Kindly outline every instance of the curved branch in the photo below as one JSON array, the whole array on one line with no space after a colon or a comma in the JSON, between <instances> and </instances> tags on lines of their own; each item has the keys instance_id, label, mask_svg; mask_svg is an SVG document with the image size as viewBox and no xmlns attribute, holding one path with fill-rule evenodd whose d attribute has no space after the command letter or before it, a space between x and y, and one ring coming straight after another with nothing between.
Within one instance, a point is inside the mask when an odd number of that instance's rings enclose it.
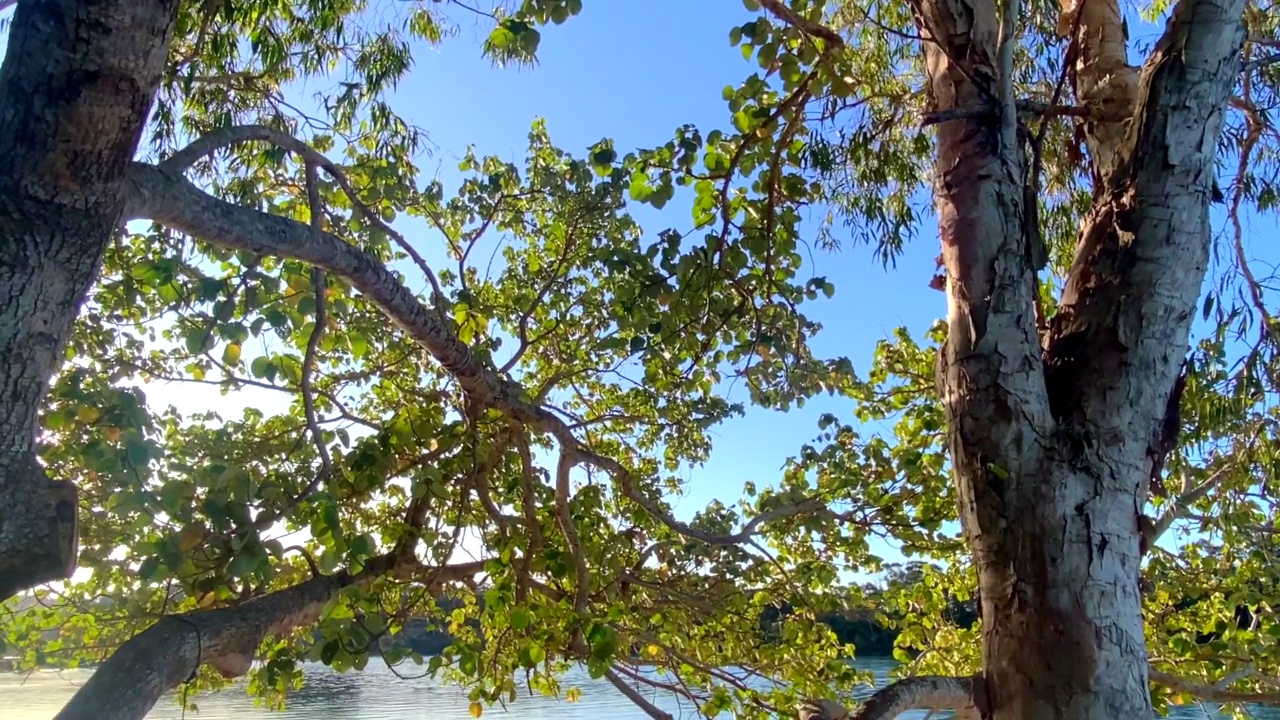
<instances>
[{"instance_id":1,"label":"curved branch","mask_svg":"<svg viewBox=\"0 0 1280 720\"><path fill-rule=\"evenodd\" d=\"M1199 684L1152 668L1149 672L1150 680L1171 690L1211 702L1226 703L1244 703L1260 705L1280 706L1280 692L1244 692L1227 690L1217 686Z\"/></svg>"},{"instance_id":2,"label":"curved branch","mask_svg":"<svg viewBox=\"0 0 1280 720\"><path fill-rule=\"evenodd\" d=\"M439 304L444 296L435 274L425 260L401 234L396 231L362 201L342 169L307 143L285 132L262 125L246 125L231 127L202 136L173 154L157 166L164 172L179 176L199 159L227 146L254 141L265 141L295 153L304 159L305 163L323 168L339 185L357 212L368 222L391 238L411 259L431 284L434 293L433 302Z\"/></svg>"},{"instance_id":3,"label":"curved branch","mask_svg":"<svg viewBox=\"0 0 1280 720\"><path fill-rule=\"evenodd\" d=\"M802 704L799 710L800 720L892 720L905 712L916 709L947 710L966 712L976 711L980 716L986 705L985 691L979 676L962 677L944 676L916 676L895 681L875 691L856 712L851 713L832 700L812 700Z\"/></svg>"},{"instance_id":4,"label":"curved branch","mask_svg":"<svg viewBox=\"0 0 1280 720\"><path fill-rule=\"evenodd\" d=\"M404 572L408 576L419 574L417 568L397 565L393 555L384 555L369 560L362 571L353 575L345 571L327 576L317 576L293 586L257 597L234 607L203 610L167 616L123 644L75 694L54 720L141 720L164 693L192 676L205 663L228 678L241 675L249 670L254 656L263 639L317 622L324 606L344 588L368 582L379 576ZM465 563L431 570L434 584L457 580L483 570L483 563Z\"/></svg>"},{"instance_id":5,"label":"curved branch","mask_svg":"<svg viewBox=\"0 0 1280 720\"><path fill-rule=\"evenodd\" d=\"M959 711L976 710L978 715L982 715L986 702L984 687L980 677L919 676L902 679L877 690L856 713L850 715L850 720L889 720L911 709L947 709Z\"/></svg>"},{"instance_id":6,"label":"curved branch","mask_svg":"<svg viewBox=\"0 0 1280 720\"><path fill-rule=\"evenodd\" d=\"M756 533L767 522L806 512L821 512L826 507L817 499L774 509L751 519L740 532L724 536L697 529L677 519L640 491L631 472L617 461L588 450L564 421L547 409L529 400L526 388L507 379L476 357L437 313L424 305L379 259L330 233L318 232L291 219L266 214L217 199L184 179L152 165L134 162L130 174L125 219L151 219L218 246L297 260L324 269L361 292L421 347L436 359L455 379L471 401L480 407L497 409L510 418L554 437L563 451L610 474L624 495L672 530L685 537L713 545L737 545Z\"/></svg>"},{"instance_id":7,"label":"curved branch","mask_svg":"<svg viewBox=\"0 0 1280 720\"><path fill-rule=\"evenodd\" d=\"M317 419L312 379L315 369L321 341L325 332L327 323L327 281L323 270L312 268L313 291L315 295L315 315L313 328L307 343L300 376L300 387L307 426L322 466L321 472L317 474L299 496L298 502L304 499L323 483L333 476L333 463ZM310 227L317 232L323 232L323 207L319 192L316 165L307 161L305 168L310 215Z\"/></svg>"}]
</instances>

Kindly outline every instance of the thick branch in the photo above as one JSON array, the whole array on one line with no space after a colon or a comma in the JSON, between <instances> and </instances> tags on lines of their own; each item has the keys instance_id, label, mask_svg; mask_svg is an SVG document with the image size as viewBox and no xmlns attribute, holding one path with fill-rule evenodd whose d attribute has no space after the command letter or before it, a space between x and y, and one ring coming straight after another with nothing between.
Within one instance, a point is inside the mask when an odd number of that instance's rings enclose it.
<instances>
[{"instance_id":1,"label":"thick branch","mask_svg":"<svg viewBox=\"0 0 1280 720\"><path fill-rule=\"evenodd\" d=\"M1086 126L1086 141L1097 182L1105 181L1119 164L1124 146L1127 123L1134 108L1138 90L1138 72L1127 61L1127 40L1118 0L1062 0L1058 29L1061 35L1071 35L1073 62L1071 73L1076 96L1081 103L1096 114L1096 121Z\"/></svg>"},{"instance_id":2,"label":"thick branch","mask_svg":"<svg viewBox=\"0 0 1280 720\"><path fill-rule=\"evenodd\" d=\"M1094 214L1084 228L1046 347L1047 379L1056 417L1071 413L1075 424L1096 437L1118 437L1126 447L1115 447L1118 456L1138 459L1149 453L1148 468L1157 455L1152 439L1165 417L1167 404L1186 355L1191 321L1207 267L1211 233L1208 210L1214 172L1214 158L1227 103L1239 68L1244 0L1182 0L1144 70L1123 162L1112 177Z\"/></svg>"},{"instance_id":3,"label":"thick branch","mask_svg":"<svg viewBox=\"0 0 1280 720\"><path fill-rule=\"evenodd\" d=\"M1151 680L1176 692L1187 694L1209 702L1226 703L1244 703L1260 705L1280 706L1280 692L1244 692L1228 690L1218 686L1198 684L1173 675L1152 669L1149 674Z\"/></svg>"},{"instance_id":4,"label":"thick branch","mask_svg":"<svg viewBox=\"0 0 1280 720\"><path fill-rule=\"evenodd\" d=\"M964 714L980 713L986 702L977 677L917 676L896 681L875 691L856 712L851 713L837 703L829 700L808 701L799 708L799 720L893 720L903 713L916 709L951 710Z\"/></svg>"},{"instance_id":5,"label":"thick branch","mask_svg":"<svg viewBox=\"0 0 1280 720\"><path fill-rule=\"evenodd\" d=\"M432 285L434 293L433 302L439 303L442 297L441 289L435 274L425 260L408 241L362 201L343 169L305 142L285 132L262 125L243 125L230 127L202 136L169 157L158 166L168 174L180 175L200 159L222 148L246 142L265 141L299 155L307 165L323 168L339 185L355 209L363 219L387 235L403 251L407 254ZM308 190L311 195L311 184L309 180Z\"/></svg>"},{"instance_id":6,"label":"thick branch","mask_svg":"<svg viewBox=\"0 0 1280 720\"><path fill-rule=\"evenodd\" d=\"M228 203L209 195L185 180L150 165L135 163L131 172L132 192L126 215L130 219L152 219L213 244L259 254L291 258L324 269L363 293L412 339L452 374L472 403L480 407L497 409L516 421L555 437L563 451L612 475L623 494L673 530L689 538L716 545L738 544L756 532L763 523L798 513L820 511L823 507L816 501L775 509L750 520L742 531L727 536L700 531L674 518L639 488L633 475L621 463L585 448L565 422L545 408L530 402L525 388L502 377L489 366L478 359L433 310L423 305L377 258L329 233L317 232L296 221Z\"/></svg>"},{"instance_id":7,"label":"thick branch","mask_svg":"<svg viewBox=\"0 0 1280 720\"><path fill-rule=\"evenodd\" d=\"M315 623L323 607L344 588L369 581L381 575L406 570L395 566L394 556L388 555L371 559L360 573L353 575L343 572L330 576L319 576L285 589L266 594L233 607L198 611L168 616L124 643L75 694L54 720L142 720L164 693L194 675L201 664L207 664L226 677L240 676L249 670L255 654L264 639ZM481 572L484 563L466 563L429 571L433 584L461 579Z\"/></svg>"}]
</instances>

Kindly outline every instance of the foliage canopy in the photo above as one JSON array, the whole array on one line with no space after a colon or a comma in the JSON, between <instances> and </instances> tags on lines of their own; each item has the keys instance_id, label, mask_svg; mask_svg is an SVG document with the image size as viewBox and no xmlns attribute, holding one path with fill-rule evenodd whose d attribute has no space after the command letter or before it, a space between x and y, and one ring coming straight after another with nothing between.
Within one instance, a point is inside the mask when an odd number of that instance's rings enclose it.
<instances>
[{"instance_id":1,"label":"foliage canopy","mask_svg":"<svg viewBox=\"0 0 1280 720\"><path fill-rule=\"evenodd\" d=\"M960 540L933 367L945 327L887 337L861 374L847 358L816 358L807 344L820 329L804 308L836 291L807 261L806 214L826 213L819 244L866 240L886 264L932 220L920 199L934 156L917 43L907 2L745 2L758 16L725 34L755 68L726 91L724 128L679 127L663 145L628 151L605 140L576 155L555 146L541 122L533 123L523 164L469 152L458 189L421 179L416 163L426 135L385 98L413 67L413 46L444 41L475 12L461 3L368 4L359 0L183 2L169 68L148 133L144 158L187 175L217 199L291 222L280 237L340 239L350 254L288 254L288 240L209 237L198 223L135 224L111 247L43 413L42 457L54 474L76 480L83 503L80 565L90 573L6 621L6 644L27 662L95 663L162 613L228 606L340 570L361 577L327 604L317 625L263 643L250 688L277 700L299 677L301 660L363 669L373 644L454 597L445 618L458 643L427 662L386 648L385 661L413 660L468 686L481 706L507 699L521 687L563 693L556 675L571 662L624 683L662 667L708 716L734 709L746 718L789 713L797 698L847 692L861 679L818 614L867 601L847 572L881 569L869 541L884 537L935 564L879 600L901 625L902 672L957 675L977 670L978 628L956 627L947 609L972 597L975 576ZM1276 596L1276 327L1267 280L1250 273L1240 216L1272 209L1276 195L1275 135L1264 114L1275 101L1276 64L1251 69L1225 133L1227 224L1188 369L1180 445L1167 461L1169 489L1147 511L1190 532L1147 556L1147 638L1156 667L1211 683L1229 675L1245 691L1280 673L1280 625L1265 619ZM668 509L683 470L708 458L713 427L746 409L725 396L731 382L748 389L753 405L786 411L823 392L849 399L848 416L825 416L776 481L679 522ZM1068 121L1033 122L1042 152L1041 232L1050 253L1041 293L1050 312L1092 193ZM583 13L582 0L531 0L480 17L493 25L482 50L497 63L533 62L544 29ZM1063 99L1057 4L1031 2L1018 54L1018 94L1052 106ZM159 380L265 390L289 398L285 412L185 415L147 403L147 384ZM661 209L681 192L692 200L692 217L671 218L674 229L641 228L628 212L641 204ZM1255 4L1247 15L1253 53L1279 41L1275 12ZM761 642L760 613L781 601L794 607L778 642ZM384 300L421 286L417 315L395 314ZM431 226L430 237L406 237L394 228L408 216ZM429 242L448 263L432 267L418 253ZM483 549L479 562L459 561L462 545ZM1157 704L1186 700L1158 689ZM338 82L303 98L323 78ZM498 402L476 410L476 393Z\"/></svg>"}]
</instances>

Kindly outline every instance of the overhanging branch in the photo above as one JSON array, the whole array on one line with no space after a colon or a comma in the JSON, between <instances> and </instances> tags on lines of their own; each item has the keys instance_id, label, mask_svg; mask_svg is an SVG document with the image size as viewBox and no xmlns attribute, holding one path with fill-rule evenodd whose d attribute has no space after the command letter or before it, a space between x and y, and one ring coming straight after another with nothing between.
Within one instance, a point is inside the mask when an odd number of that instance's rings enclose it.
<instances>
[{"instance_id":1,"label":"overhanging branch","mask_svg":"<svg viewBox=\"0 0 1280 720\"><path fill-rule=\"evenodd\" d=\"M323 168L338 184L358 214L366 221L387 235L402 251L406 253L431 284L434 292L433 302L439 303L442 296L439 282L434 272L412 245L362 200L343 169L305 142L285 132L264 125L244 125L229 127L200 137L159 164L160 170L172 175L181 175L198 160L220 149L245 142L264 141L297 154L307 166ZM312 194L312 182L308 180L308 192Z\"/></svg>"},{"instance_id":2,"label":"overhanging branch","mask_svg":"<svg viewBox=\"0 0 1280 720\"><path fill-rule=\"evenodd\" d=\"M987 703L984 688L979 676L963 677L941 676L915 676L896 681L875 691L855 713L830 700L813 700L802 704L799 709L799 720L893 720L909 710L950 710L964 713L977 711L979 715Z\"/></svg>"},{"instance_id":3,"label":"overhanging branch","mask_svg":"<svg viewBox=\"0 0 1280 720\"><path fill-rule=\"evenodd\" d=\"M483 561L426 569L398 564L393 554L371 558L360 572L352 575L344 571L328 576L317 576L296 585L263 595L233 607L204 610L167 616L123 644L75 694L54 720L142 720L163 694L193 675L205 663L229 678L241 675L249 670L254 656L263 639L315 623L325 605L342 590L390 573L409 578L424 575L434 585L461 579L483 571Z\"/></svg>"},{"instance_id":4,"label":"overhanging branch","mask_svg":"<svg viewBox=\"0 0 1280 720\"><path fill-rule=\"evenodd\" d=\"M571 428L550 410L529 400L526 388L503 377L475 356L434 309L424 305L379 259L332 234L317 231L299 222L229 203L205 193L185 179L148 164L134 163L130 173L125 219L150 219L218 246L296 260L323 269L362 293L453 376L472 403L479 407L496 409L524 425L555 437L563 453L573 458L574 464L587 463L610 474L623 494L672 530L688 538L714 545L733 545L751 537L764 523L805 512L820 512L825 508L818 500L777 508L751 519L740 532L726 535L703 531L678 520L642 492L631 472L618 461L591 451L576 436Z\"/></svg>"},{"instance_id":5,"label":"overhanging branch","mask_svg":"<svg viewBox=\"0 0 1280 720\"><path fill-rule=\"evenodd\" d=\"M1171 674L1151 669L1149 675L1151 681L1177 692L1193 696L1205 701L1221 703L1244 703L1258 705L1280 706L1280 692L1245 692L1228 690L1221 687L1196 683Z\"/></svg>"}]
</instances>

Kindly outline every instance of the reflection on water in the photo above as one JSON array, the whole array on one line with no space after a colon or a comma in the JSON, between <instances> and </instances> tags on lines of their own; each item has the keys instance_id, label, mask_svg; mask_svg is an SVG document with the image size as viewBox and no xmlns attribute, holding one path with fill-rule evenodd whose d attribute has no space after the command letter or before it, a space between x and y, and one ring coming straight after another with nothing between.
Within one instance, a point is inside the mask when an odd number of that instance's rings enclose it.
<instances>
[{"instance_id":1,"label":"reflection on water","mask_svg":"<svg viewBox=\"0 0 1280 720\"><path fill-rule=\"evenodd\" d=\"M288 708L278 714L253 705L253 700L236 689L197 698L198 711L189 711L185 716L193 720L242 720L246 718L269 718L283 720L400 720L423 718L446 720L470 718L465 692L428 678L403 680L378 663L371 663L364 672L338 674L321 665L306 665L304 688L291 696ZM576 704L537 695L521 695L507 712L520 718L597 719L640 720L647 717L607 682L591 680L583 670L567 674L561 687L578 687L583 693ZM5 720L49 720L89 675L89 671L45 671L27 675L0 674L0 707ZM646 688L645 693L656 705L682 719L696 716L688 702ZM147 717L156 720L178 720L184 716L172 697L164 698ZM1205 708L1193 706L1178 708L1171 717L1181 720L1215 720L1222 717ZM874 672L880 685L894 664L890 659L870 658L857 661L859 666ZM1258 710L1253 713L1256 720L1280 720L1280 711ZM925 718L925 713L904 715L902 720ZM503 713L500 707L486 709L485 716Z\"/></svg>"}]
</instances>

